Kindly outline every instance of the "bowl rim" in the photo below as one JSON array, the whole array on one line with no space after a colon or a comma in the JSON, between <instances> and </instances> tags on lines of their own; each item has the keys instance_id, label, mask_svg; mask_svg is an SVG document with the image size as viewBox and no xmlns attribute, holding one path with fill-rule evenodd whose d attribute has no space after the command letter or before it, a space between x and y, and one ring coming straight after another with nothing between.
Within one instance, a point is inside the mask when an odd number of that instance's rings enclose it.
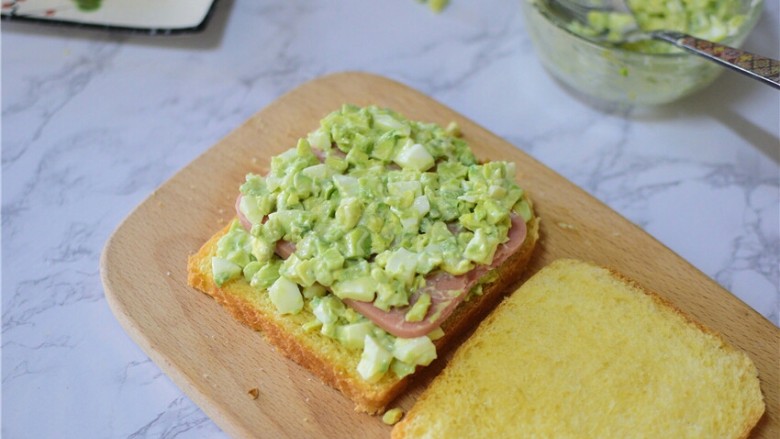
<instances>
[{"instance_id":1,"label":"bowl rim","mask_svg":"<svg viewBox=\"0 0 780 439\"><path fill-rule=\"evenodd\" d=\"M531 8L547 22L584 43L595 48L616 51L627 56L656 57L664 59L684 58L695 56L694 54L684 51L665 53L653 53L637 51L624 48L617 45L604 44L591 40L580 35L563 26L562 21L553 19L538 6L540 1L548 1L546 0L520 0L525 3L528 3ZM764 0L750 0L750 4L746 15L748 18L740 29L738 33L727 37L716 43L733 46L735 37L742 36L745 38L750 34L762 15L764 6Z\"/></svg>"}]
</instances>

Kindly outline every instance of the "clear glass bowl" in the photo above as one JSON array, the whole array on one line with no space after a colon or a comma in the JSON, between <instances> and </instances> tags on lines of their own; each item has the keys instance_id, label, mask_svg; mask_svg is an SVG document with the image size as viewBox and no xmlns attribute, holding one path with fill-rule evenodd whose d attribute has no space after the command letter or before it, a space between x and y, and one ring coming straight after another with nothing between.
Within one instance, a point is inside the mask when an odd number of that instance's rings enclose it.
<instances>
[{"instance_id":1,"label":"clear glass bowl","mask_svg":"<svg viewBox=\"0 0 780 439\"><path fill-rule=\"evenodd\" d=\"M648 54L594 43L566 29L564 24L550 20L546 14L547 0L520 0L527 30L543 65L550 73L564 84L585 95L602 102L636 105L654 105L668 103L700 90L714 81L725 68L692 54L682 53ZM738 33L720 42L738 48L756 24L763 8L763 0L742 0L746 18Z\"/></svg>"}]
</instances>

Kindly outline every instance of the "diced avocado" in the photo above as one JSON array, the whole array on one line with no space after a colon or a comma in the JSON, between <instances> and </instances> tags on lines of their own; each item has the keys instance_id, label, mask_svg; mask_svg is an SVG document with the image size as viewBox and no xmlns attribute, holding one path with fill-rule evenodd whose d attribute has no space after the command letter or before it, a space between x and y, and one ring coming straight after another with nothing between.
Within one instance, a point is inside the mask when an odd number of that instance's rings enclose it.
<instances>
[{"instance_id":1,"label":"diced avocado","mask_svg":"<svg viewBox=\"0 0 780 439\"><path fill-rule=\"evenodd\" d=\"M335 338L338 325L335 323L329 323L327 324L323 324L321 328L320 333L326 336L331 338Z\"/></svg>"},{"instance_id":2,"label":"diced avocado","mask_svg":"<svg viewBox=\"0 0 780 439\"><path fill-rule=\"evenodd\" d=\"M394 408L387 411L383 414L382 419L383 423L389 425L393 425L400 421L404 414L402 409L398 408Z\"/></svg>"},{"instance_id":3,"label":"diced avocado","mask_svg":"<svg viewBox=\"0 0 780 439\"><path fill-rule=\"evenodd\" d=\"M402 378L415 372L416 365L403 362L397 359L394 359L391 364L391 370L398 378Z\"/></svg>"},{"instance_id":4,"label":"diced avocado","mask_svg":"<svg viewBox=\"0 0 780 439\"><path fill-rule=\"evenodd\" d=\"M270 299L280 314L297 314L303 308L304 302L297 284L282 276L280 276L271 286L268 291Z\"/></svg>"},{"instance_id":5,"label":"diced avocado","mask_svg":"<svg viewBox=\"0 0 780 439\"><path fill-rule=\"evenodd\" d=\"M431 304L431 298L430 294L426 293L422 293L417 300L407 312L405 315L405 320L409 322L417 322L422 321L425 317Z\"/></svg>"},{"instance_id":6,"label":"diced avocado","mask_svg":"<svg viewBox=\"0 0 780 439\"><path fill-rule=\"evenodd\" d=\"M491 199L487 199L480 204L484 207L485 213L485 219L489 225L495 225L503 221L509 217L509 211L501 206L499 203Z\"/></svg>"},{"instance_id":7,"label":"diced avocado","mask_svg":"<svg viewBox=\"0 0 780 439\"><path fill-rule=\"evenodd\" d=\"M323 261L320 259L315 262L315 274L316 282L326 287L331 287L335 279L332 270L327 267Z\"/></svg>"},{"instance_id":8,"label":"diced avocado","mask_svg":"<svg viewBox=\"0 0 780 439\"><path fill-rule=\"evenodd\" d=\"M492 262L493 256L498 245L498 242L496 238L487 234L481 229L477 229L472 238L469 242L465 249L464 254L465 257L475 262L482 264L489 264Z\"/></svg>"},{"instance_id":9,"label":"diced avocado","mask_svg":"<svg viewBox=\"0 0 780 439\"><path fill-rule=\"evenodd\" d=\"M339 269L343 267L345 261L344 257L337 248L331 247L323 252L320 258L328 269L333 270Z\"/></svg>"},{"instance_id":10,"label":"diced avocado","mask_svg":"<svg viewBox=\"0 0 780 439\"><path fill-rule=\"evenodd\" d=\"M265 263L271 259L274 255L276 246L276 242L271 243L261 237L251 236L251 255L260 263Z\"/></svg>"},{"instance_id":11,"label":"diced avocado","mask_svg":"<svg viewBox=\"0 0 780 439\"><path fill-rule=\"evenodd\" d=\"M242 272L242 268L237 264L228 260L216 257L212 257L212 275L216 284L221 287L227 281L240 276Z\"/></svg>"},{"instance_id":12,"label":"diced avocado","mask_svg":"<svg viewBox=\"0 0 780 439\"><path fill-rule=\"evenodd\" d=\"M428 366L437 356L435 347L430 338L426 336L412 338L396 338L393 352L393 356L399 360L410 364Z\"/></svg>"},{"instance_id":13,"label":"diced avocado","mask_svg":"<svg viewBox=\"0 0 780 439\"><path fill-rule=\"evenodd\" d=\"M260 237L267 243L275 243L284 237L285 230L283 224L283 222L277 212L274 212L268 215L267 221L260 226Z\"/></svg>"},{"instance_id":14,"label":"diced avocado","mask_svg":"<svg viewBox=\"0 0 780 439\"><path fill-rule=\"evenodd\" d=\"M317 319L316 318L307 322L302 325L302 329L307 332L322 328L322 323Z\"/></svg>"},{"instance_id":15,"label":"diced avocado","mask_svg":"<svg viewBox=\"0 0 780 439\"><path fill-rule=\"evenodd\" d=\"M426 274L432 271L441 264L443 260L441 246L437 244L430 244L425 247L424 251L419 253L417 263L416 272L422 274Z\"/></svg>"},{"instance_id":16,"label":"diced avocado","mask_svg":"<svg viewBox=\"0 0 780 439\"><path fill-rule=\"evenodd\" d=\"M340 326L336 332L336 337L341 343L350 348L359 349L364 348L365 338L367 335L371 334L374 325L369 321L361 321L363 322L354 323Z\"/></svg>"},{"instance_id":17,"label":"diced avocado","mask_svg":"<svg viewBox=\"0 0 780 439\"><path fill-rule=\"evenodd\" d=\"M440 328L442 327L437 327L437 328L431 331L427 336L433 341L437 340L445 335L444 331Z\"/></svg>"},{"instance_id":18,"label":"diced avocado","mask_svg":"<svg viewBox=\"0 0 780 439\"><path fill-rule=\"evenodd\" d=\"M309 287L313 285L316 281L315 265L315 261L311 259L305 259L299 261L294 268L295 278L296 276L296 282L303 287Z\"/></svg>"},{"instance_id":19,"label":"diced avocado","mask_svg":"<svg viewBox=\"0 0 780 439\"><path fill-rule=\"evenodd\" d=\"M462 259L453 255L449 255L442 260L441 268L445 271L454 275L459 275L464 274L474 268L473 264L470 260L466 259Z\"/></svg>"},{"instance_id":20,"label":"diced avocado","mask_svg":"<svg viewBox=\"0 0 780 439\"><path fill-rule=\"evenodd\" d=\"M286 258L279 269L279 273L283 276L301 286L305 287L313 285L316 280L315 267L315 262L310 259L301 259L296 252Z\"/></svg>"},{"instance_id":21,"label":"diced avocado","mask_svg":"<svg viewBox=\"0 0 780 439\"><path fill-rule=\"evenodd\" d=\"M419 215L412 209L409 209L402 212L399 218L402 228L404 234L412 235L416 235L419 230L421 219Z\"/></svg>"},{"instance_id":22,"label":"diced avocado","mask_svg":"<svg viewBox=\"0 0 780 439\"><path fill-rule=\"evenodd\" d=\"M355 197L347 197L342 199L336 211L336 222L346 231L350 230L355 227L360 219L363 209L361 202Z\"/></svg>"},{"instance_id":23,"label":"diced avocado","mask_svg":"<svg viewBox=\"0 0 780 439\"><path fill-rule=\"evenodd\" d=\"M366 335L364 339L364 346L360 361L356 369L363 379L369 382L376 382L386 373L389 368L393 355L385 349L370 335Z\"/></svg>"},{"instance_id":24,"label":"diced avocado","mask_svg":"<svg viewBox=\"0 0 780 439\"><path fill-rule=\"evenodd\" d=\"M506 196L507 192L506 188L502 186L498 185L491 185L488 189L488 194L491 198L499 200Z\"/></svg>"},{"instance_id":25,"label":"diced avocado","mask_svg":"<svg viewBox=\"0 0 780 439\"><path fill-rule=\"evenodd\" d=\"M244 277L247 282L251 282L252 279L257 272L262 268L262 264L256 261L252 261L243 268L242 272Z\"/></svg>"},{"instance_id":26,"label":"diced avocado","mask_svg":"<svg viewBox=\"0 0 780 439\"><path fill-rule=\"evenodd\" d=\"M321 297L312 299L311 303L312 307L312 312L319 321L324 324L330 324L337 323L339 318L343 313L345 309L343 302L333 295L328 295Z\"/></svg>"},{"instance_id":27,"label":"diced avocado","mask_svg":"<svg viewBox=\"0 0 780 439\"><path fill-rule=\"evenodd\" d=\"M333 170L337 172L343 172L347 169L349 165L346 160L340 157L330 155L326 158L324 163L328 168Z\"/></svg>"},{"instance_id":28,"label":"diced avocado","mask_svg":"<svg viewBox=\"0 0 780 439\"><path fill-rule=\"evenodd\" d=\"M530 207L527 201L522 200L516 203L514 207L514 211L518 213L524 220L526 223L531 219L533 215Z\"/></svg>"},{"instance_id":29,"label":"diced avocado","mask_svg":"<svg viewBox=\"0 0 780 439\"><path fill-rule=\"evenodd\" d=\"M297 195L302 199L310 196L315 189L315 184L314 179L310 177L305 173L301 172L302 173L297 173L293 179L293 187Z\"/></svg>"},{"instance_id":30,"label":"diced avocado","mask_svg":"<svg viewBox=\"0 0 780 439\"><path fill-rule=\"evenodd\" d=\"M449 0L427 0L430 10L434 12L435 13L439 13L443 11L447 6L449 4Z\"/></svg>"},{"instance_id":31,"label":"diced avocado","mask_svg":"<svg viewBox=\"0 0 780 439\"><path fill-rule=\"evenodd\" d=\"M356 323L364 319L365 317L358 313L353 309L350 307L346 307L343 316L342 316L347 323Z\"/></svg>"},{"instance_id":32,"label":"diced avocado","mask_svg":"<svg viewBox=\"0 0 780 439\"><path fill-rule=\"evenodd\" d=\"M463 136L460 127L457 122L453 121L452 121L450 122L449 122L445 129L445 133L450 136L457 137Z\"/></svg>"},{"instance_id":33,"label":"diced avocado","mask_svg":"<svg viewBox=\"0 0 780 439\"><path fill-rule=\"evenodd\" d=\"M227 233L220 238L217 244L216 257L227 260L242 267L249 263L252 248L252 244L249 233L242 227L238 221L233 221L230 228Z\"/></svg>"},{"instance_id":34,"label":"diced avocado","mask_svg":"<svg viewBox=\"0 0 780 439\"><path fill-rule=\"evenodd\" d=\"M384 162L389 162L392 157L398 137L397 133L389 130L378 137L371 152L371 157L378 159Z\"/></svg>"},{"instance_id":35,"label":"diced avocado","mask_svg":"<svg viewBox=\"0 0 780 439\"><path fill-rule=\"evenodd\" d=\"M407 288L404 284L397 280L392 280L389 285L387 284L382 284L378 286L377 295L374 301L374 306L385 311L390 311L391 308L404 306L408 305L409 301L407 294L408 291L413 290L413 288Z\"/></svg>"},{"instance_id":36,"label":"diced avocado","mask_svg":"<svg viewBox=\"0 0 780 439\"><path fill-rule=\"evenodd\" d=\"M415 196L416 197L421 195L422 191L422 186L419 181L411 180L406 181L397 181L391 182L387 184L388 193L393 196L398 196L409 195L413 200Z\"/></svg>"},{"instance_id":37,"label":"diced avocado","mask_svg":"<svg viewBox=\"0 0 780 439\"><path fill-rule=\"evenodd\" d=\"M279 271L281 267L282 261L278 260L275 260L264 265L257 270L250 281L251 286L266 289L270 287L279 277Z\"/></svg>"},{"instance_id":38,"label":"diced avocado","mask_svg":"<svg viewBox=\"0 0 780 439\"><path fill-rule=\"evenodd\" d=\"M360 226L351 230L344 235L344 246L342 247L344 251L344 256L348 258L364 258L370 255L371 249L371 233L364 227Z\"/></svg>"},{"instance_id":39,"label":"diced avocado","mask_svg":"<svg viewBox=\"0 0 780 439\"><path fill-rule=\"evenodd\" d=\"M318 283L302 288L302 292L303 296L307 299L311 299L315 297L321 297L326 295L327 291L325 287Z\"/></svg>"},{"instance_id":40,"label":"diced avocado","mask_svg":"<svg viewBox=\"0 0 780 439\"><path fill-rule=\"evenodd\" d=\"M352 299L367 302L373 301L376 293L376 284L370 276L363 277L339 281L333 284L332 289L333 293L338 297L342 299Z\"/></svg>"},{"instance_id":41,"label":"diced avocado","mask_svg":"<svg viewBox=\"0 0 780 439\"><path fill-rule=\"evenodd\" d=\"M252 173L248 173L245 178L245 182L240 186L240 192L245 195L258 196L268 193L268 188L265 180L262 176Z\"/></svg>"}]
</instances>

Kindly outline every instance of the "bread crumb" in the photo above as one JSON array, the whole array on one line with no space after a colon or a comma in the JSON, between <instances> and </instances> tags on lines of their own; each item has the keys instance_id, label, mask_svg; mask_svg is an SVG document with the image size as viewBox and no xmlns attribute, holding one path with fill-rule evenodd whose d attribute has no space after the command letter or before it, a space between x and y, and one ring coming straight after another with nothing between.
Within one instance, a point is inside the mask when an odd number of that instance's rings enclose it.
<instances>
[{"instance_id":1,"label":"bread crumb","mask_svg":"<svg viewBox=\"0 0 780 439\"><path fill-rule=\"evenodd\" d=\"M167 271L166 274L166 276L170 277L171 276L171 272L169 271Z\"/></svg>"},{"instance_id":2,"label":"bread crumb","mask_svg":"<svg viewBox=\"0 0 780 439\"><path fill-rule=\"evenodd\" d=\"M393 425L400 421L404 414L403 410L400 408L394 408L385 412L383 416L382 415L382 420L385 424L389 425Z\"/></svg>"},{"instance_id":3,"label":"bread crumb","mask_svg":"<svg viewBox=\"0 0 780 439\"><path fill-rule=\"evenodd\" d=\"M254 400L258 399L259 395L259 389L257 388L252 388L247 392L252 398Z\"/></svg>"}]
</instances>

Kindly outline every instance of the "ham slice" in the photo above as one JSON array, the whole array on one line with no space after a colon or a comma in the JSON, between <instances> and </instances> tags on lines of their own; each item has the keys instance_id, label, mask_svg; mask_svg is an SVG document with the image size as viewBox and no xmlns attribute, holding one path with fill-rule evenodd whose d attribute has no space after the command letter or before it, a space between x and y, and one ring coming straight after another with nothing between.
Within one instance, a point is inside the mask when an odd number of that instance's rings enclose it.
<instances>
[{"instance_id":1,"label":"ham slice","mask_svg":"<svg viewBox=\"0 0 780 439\"><path fill-rule=\"evenodd\" d=\"M426 335L441 325L452 313L464 299L469 290L476 285L479 279L490 271L500 266L514 253L518 250L524 241L527 232L525 222L519 215L513 214L511 218L512 224L510 228L507 242L498 246L491 265L479 265L469 272L462 275L455 276L445 272L439 272L428 277L426 284L422 289L414 293L410 299L410 305L402 308L394 308L388 311L381 310L372 303L346 299L345 303L389 333L402 338L411 338ZM418 322L407 322L405 316L409 309L424 291L431 296L431 304L425 318Z\"/></svg>"}]
</instances>

